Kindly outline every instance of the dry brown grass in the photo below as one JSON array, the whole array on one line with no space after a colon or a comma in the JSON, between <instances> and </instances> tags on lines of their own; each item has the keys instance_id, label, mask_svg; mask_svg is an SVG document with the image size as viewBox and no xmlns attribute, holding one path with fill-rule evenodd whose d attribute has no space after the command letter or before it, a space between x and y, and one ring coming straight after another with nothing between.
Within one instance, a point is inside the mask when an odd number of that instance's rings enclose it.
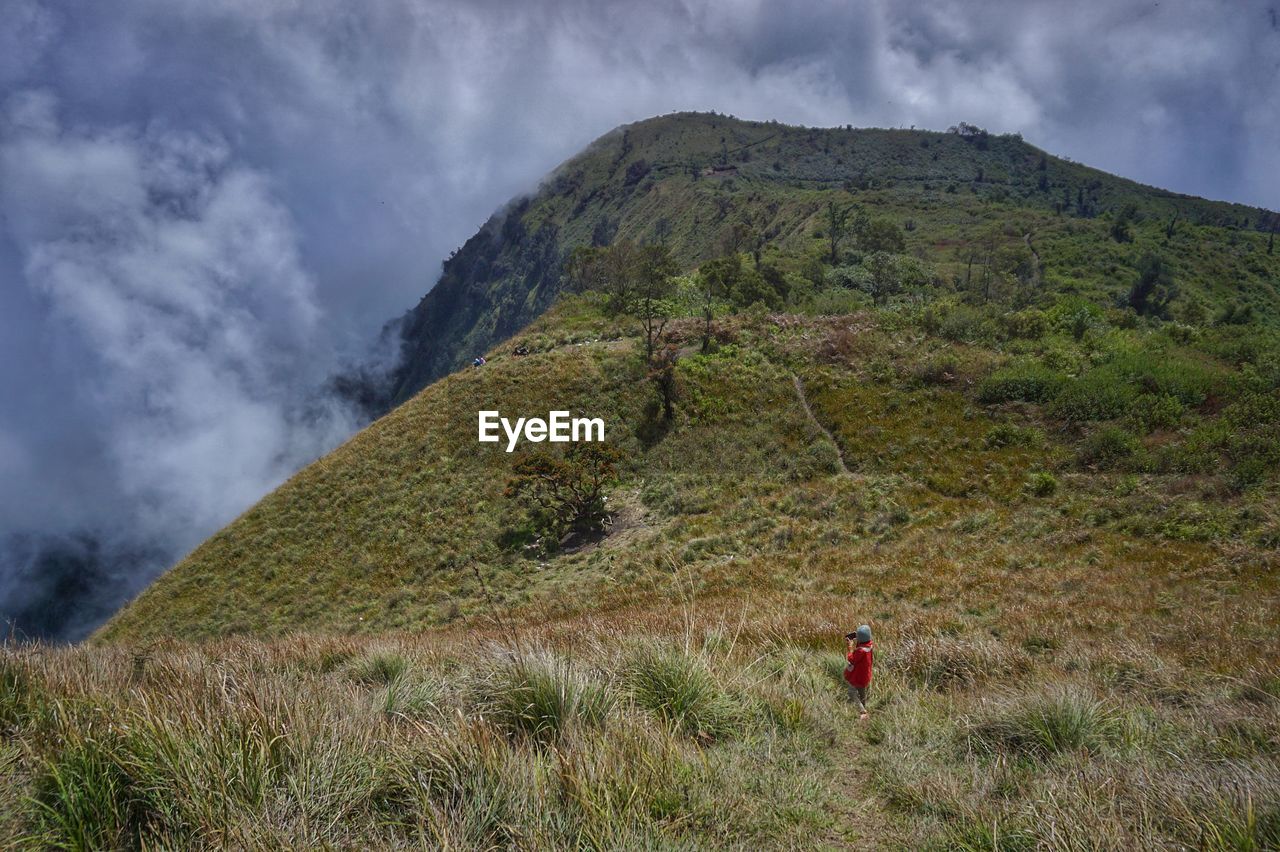
<instances>
[{"instance_id":1,"label":"dry brown grass","mask_svg":"<svg viewBox=\"0 0 1280 852\"><path fill-rule=\"evenodd\" d=\"M1075 445L1087 438L1022 402L985 409L966 383L1006 357L984 347L940 343L900 316L821 318L764 315L726 319L722 350L681 360L679 421L659 442L642 446L633 430L645 404L629 341L608 340L597 318L550 319L531 330L537 354L450 377L290 483L200 549L111 624L90 649L6 648L1 766L16 781L0 799L0 836L37 845L72 838L187 846L628 848L870 846L884 848L1267 848L1280 842L1280 553L1262 533L1277 524L1274 483L1240 491L1208 472L1191 489L1181 474L1076 468ZM501 546L514 512L497 495L509 458L475 453L469 412L487 399L542 412L556 393L584 411L600 405L636 461L614 500L625 523L602 542L537 561ZM843 699L841 636L861 621L874 625L878 651L871 723L859 725ZM842 476L794 391L798 373L817 419L839 442L857 476ZM1039 494L1025 487L1029 475L1052 470L1059 488ZM1082 364L1094 342L1054 341ZM955 379L938 383L931 365L955 362Z\"/></svg>"},{"instance_id":2,"label":"dry brown grass","mask_svg":"<svg viewBox=\"0 0 1280 852\"><path fill-rule=\"evenodd\" d=\"M964 613L964 598L898 619L879 596L777 594L677 600L508 629L497 624L462 630L365 638L300 634L266 643L251 639L87 648L9 647L0 662L13 690L5 697L5 754L13 782L0 800L4 836L21 845L119 843L264 848L284 845L568 848L691 845L702 847L840 845L1075 849L1086 836L1108 848L1264 848L1275 840L1280 803L1280 679L1272 643L1255 655L1229 654L1210 670L1140 629L1083 642L1078 624L1059 624L1052 596L1024 605L1017 618L1023 629L996 637ZM870 724L858 725L840 689L839 636L865 612L877 629L877 664Z\"/></svg>"}]
</instances>

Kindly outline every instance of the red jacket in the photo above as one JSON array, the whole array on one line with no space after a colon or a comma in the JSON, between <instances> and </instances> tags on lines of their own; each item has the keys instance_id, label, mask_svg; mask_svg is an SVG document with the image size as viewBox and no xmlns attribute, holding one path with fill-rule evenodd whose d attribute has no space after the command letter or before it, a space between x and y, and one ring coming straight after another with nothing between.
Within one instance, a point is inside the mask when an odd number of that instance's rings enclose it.
<instances>
[{"instance_id":1,"label":"red jacket","mask_svg":"<svg viewBox=\"0 0 1280 852\"><path fill-rule=\"evenodd\" d=\"M844 671L844 679L854 687L865 688L869 686L872 676L873 652L873 643L869 641L865 643L859 643L854 650L847 654L848 664Z\"/></svg>"}]
</instances>

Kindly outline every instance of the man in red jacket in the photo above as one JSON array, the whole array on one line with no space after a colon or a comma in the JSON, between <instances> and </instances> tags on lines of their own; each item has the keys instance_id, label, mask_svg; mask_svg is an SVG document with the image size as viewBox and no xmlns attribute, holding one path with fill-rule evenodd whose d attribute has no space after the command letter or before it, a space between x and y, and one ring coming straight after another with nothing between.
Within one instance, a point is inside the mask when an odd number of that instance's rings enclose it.
<instances>
[{"instance_id":1,"label":"man in red jacket","mask_svg":"<svg viewBox=\"0 0 1280 852\"><path fill-rule=\"evenodd\" d=\"M873 647L870 627L862 624L855 633L846 634L846 658L848 663L844 671L844 677L847 683L850 701L857 700L861 709L860 719L864 720L868 717L867 698L872 675Z\"/></svg>"}]
</instances>

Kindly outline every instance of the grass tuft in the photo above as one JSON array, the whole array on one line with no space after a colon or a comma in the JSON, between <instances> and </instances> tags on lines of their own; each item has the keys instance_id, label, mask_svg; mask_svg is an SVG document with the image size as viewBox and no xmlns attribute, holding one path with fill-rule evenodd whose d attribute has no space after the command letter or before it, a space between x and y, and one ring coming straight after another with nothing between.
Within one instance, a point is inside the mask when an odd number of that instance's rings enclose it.
<instances>
[{"instance_id":1,"label":"grass tuft","mask_svg":"<svg viewBox=\"0 0 1280 852\"><path fill-rule=\"evenodd\" d=\"M1060 688L1045 694L1018 697L1002 702L970 725L969 738L981 747L1039 758L1075 750L1101 751L1119 743L1124 733L1121 718L1110 705L1078 690L1067 688Z\"/></svg>"},{"instance_id":2,"label":"grass tuft","mask_svg":"<svg viewBox=\"0 0 1280 852\"><path fill-rule=\"evenodd\" d=\"M704 658L656 646L640 648L627 663L625 680L636 703L657 716L685 735L703 741L714 741L732 736L739 731L747 716L740 700L721 688Z\"/></svg>"},{"instance_id":3,"label":"grass tuft","mask_svg":"<svg viewBox=\"0 0 1280 852\"><path fill-rule=\"evenodd\" d=\"M476 683L473 700L478 710L491 722L510 734L520 734L541 742L551 742L574 729L601 726L616 703L615 696L606 685L564 659L541 653L517 659L499 666Z\"/></svg>"}]
</instances>

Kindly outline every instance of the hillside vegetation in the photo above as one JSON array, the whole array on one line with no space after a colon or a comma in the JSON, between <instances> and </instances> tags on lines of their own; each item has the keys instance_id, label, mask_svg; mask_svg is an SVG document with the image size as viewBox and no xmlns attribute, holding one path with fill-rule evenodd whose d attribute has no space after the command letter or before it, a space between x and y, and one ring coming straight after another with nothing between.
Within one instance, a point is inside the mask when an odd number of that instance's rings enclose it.
<instances>
[{"instance_id":1,"label":"hillside vegetation","mask_svg":"<svg viewBox=\"0 0 1280 852\"><path fill-rule=\"evenodd\" d=\"M1274 324L1280 316L1275 257L1268 248L1280 218L1272 211L1190 197L1143 185L1056 157L1011 135L993 135L964 124L953 132L799 127L683 112L619 127L558 168L533 194L510 202L449 258L437 283L401 324L407 353L395 396L397 403L519 330L548 307L563 288L562 262L575 247L624 240L666 243L686 269L723 254L725 240L745 223L768 244L803 257L823 253L826 209L830 203L861 205L905 229L905 252L936 264L940 281L972 286L974 266L994 272L982 276L986 300L1010 300L1027 280L1105 303L1124 293L1145 254L1158 250L1178 276L1184 295L1173 308L1176 319L1198 323L1223 311L1250 312Z\"/></svg>"},{"instance_id":2,"label":"hillside vegetation","mask_svg":"<svg viewBox=\"0 0 1280 852\"><path fill-rule=\"evenodd\" d=\"M458 323L431 343L419 379L453 362L454 345L514 337L487 350L487 364L444 376L291 480L190 554L80 648L5 646L0 665L0 844L39 847L645 848L1280 849L1280 343L1274 303L1280 269L1258 211L1173 196L1047 158L1015 138L897 131L813 131L682 115L634 125L566 166L512 221L521 240L495 243L482 233L446 267L437 323ZM560 523L519 484L542 472L569 478L581 461L554 445L477 443L477 410L538 417L555 408L602 419L617 468L602 478L607 528ZM843 634L866 621L876 633L870 720L860 723L842 688ZM467 265L519 257L540 216L560 228L545 284ZM1088 210L1063 209L1037 180L1098 176ZM573 208L615 204L619 180L631 194L604 246ZM865 149L867 187L827 173L843 134ZM786 194L771 219L731 202L720 219L706 218L718 197L766 197L766 184ZM956 169L983 157L984 180L936 186L932 170ZM688 157L723 122L725 143L708 165ZM525 299L513 314L494 309L502 294ZM599 175L609 145L629 153Z\"/></svg>"},{"instance_id":3,"label":"hillside vegetation","mask_svg":"<svg viewBox=\"0 0 1280 852\"><path fill-rule=\"evenodd\" d=\"M679 348L677 418L663 430L634 324L591 294L567 300L515 340L531 354L492 351L488 365L446 378L295 479L201 548L107 626L96 649L25 654L10 662L50 700L72 701L65 679L100 653L120 662L85 684L90 704L135 709L157 724L180 720L193 761L233 711L325 733L280 729L290 756L262 757L266 799L228 797L231 813L159 823L166 837L243 837L255 845L313 830L316 843L394 845L414 837L456 847L871 846L890 848L1076 848L1083 836L1096 848L1272 848L1280 837L1280 638L1275 339L1262 329L1120 328L1095 313L1077 341L1075 301L1045 311L1040 337L1006 337L997 318L970 343L943 336L931 306L872 309L831 317L725 311L703 355L700 320L676 318L667 335ZM474 441L473 410L488 405L514 413L559 407L608 415L607 437L630 459L611 497L616 522L608 536L549 553L533 549L527 509L501 492L519 456ZM859 724L840 687L840 635L862 620L874 624L879 645L871 722ZM120 681L131 647L167 679L216 678L197 708L163 699L139 707ZM298 785L309 765L343 766L343 793L305 796ZM19 759L35 790L66 755L60 739ZM233 631L281 639L186 645ZM113 746L120 761L151 744L142 733ZM1093 399L1124 400L1095 421ZM376 761L361 742L393 743ZM260 708L259 689L289 707ZM369 634L369 638L324 639L313 632Z\"/></svg>"}]
</instances>

